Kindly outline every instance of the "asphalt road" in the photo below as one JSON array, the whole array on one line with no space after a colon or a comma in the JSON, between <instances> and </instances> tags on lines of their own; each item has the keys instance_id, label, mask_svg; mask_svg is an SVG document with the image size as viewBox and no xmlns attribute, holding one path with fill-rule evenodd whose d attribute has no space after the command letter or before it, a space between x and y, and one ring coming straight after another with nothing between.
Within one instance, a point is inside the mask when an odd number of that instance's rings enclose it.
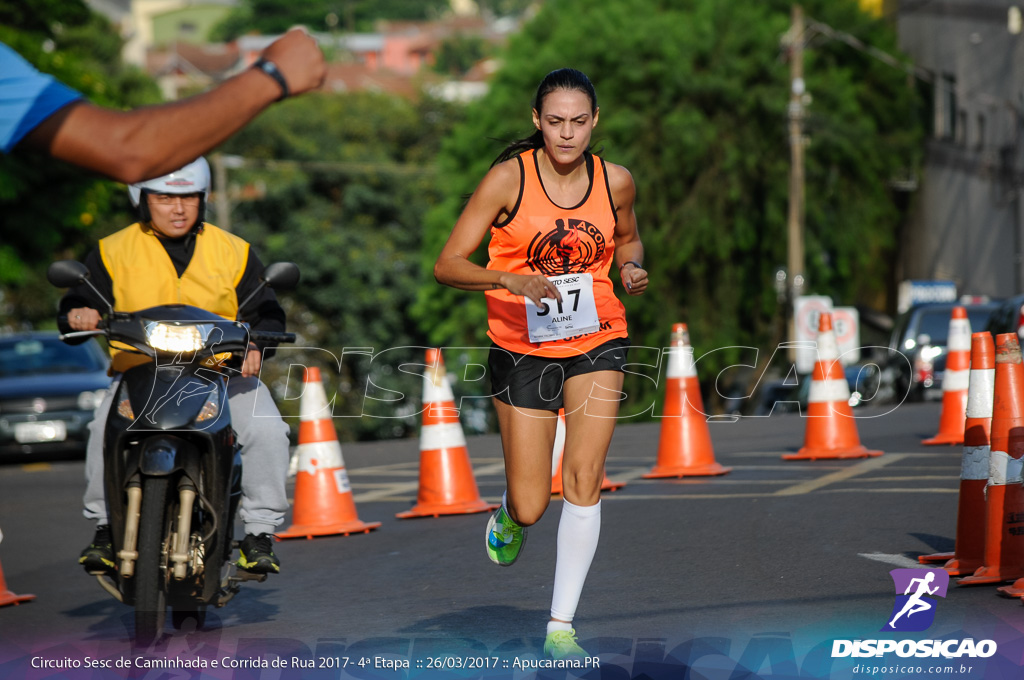
<instances>
[{"instance_id":1,"label":"asphalt road","mask_svg":"<svg viewBox=\"0 0 1024 680\"><path fill-rule=\"evenodd\" d=\"M885 454L871 459L801 462L780 459L801 446L807 419L791 414L710 424L716 460L733 471L722 477L642 480L657 458L658 424L621 424L616 431L607 465L607 477L627 485L604 495L601 540L575 621L581 644L601 660L599 669L538 671L541 677L854 678L870 672L884 677L950 677L1020 677L1024 646L1024 610L1020 601L998 597L992 586L951 587L937 602L933 626L921 633L879 633L892 613L895 591L890 569L915 567L917 555L953 550L962 447L922 447L939 425L938 403L856 410L861 441ZM549 608L560 500L554 498L546 516L531 531L523 556L511 569L491 565L482 546L486 514L400 520L394 516L416 502L419 456L417 439L343 446L360 519L384 523L372 534L283 541L276 545L284 571L261 584L249 584L224 608L210 612L205 631L174 631L151 650L132 649L132 612L105 593L75 562L93 529L80 513L84 464L79 460L0 466L0 560L9 590L38 596L28 604L0 609L0 678L304 678L533 677ZM910 672L880 672L876 669L909 661L894 654L874 659L831 658L833 639L940 639L994 639L999 651L988 659L910 659ZM498 437L469 437L468 446L482 498L498 501L504 486ZM36 668L32 666L81 663L87 657L126 665L124 669ZM182 668L181 665L228 661L229 668Z\"/></svg>"}]
</instances>

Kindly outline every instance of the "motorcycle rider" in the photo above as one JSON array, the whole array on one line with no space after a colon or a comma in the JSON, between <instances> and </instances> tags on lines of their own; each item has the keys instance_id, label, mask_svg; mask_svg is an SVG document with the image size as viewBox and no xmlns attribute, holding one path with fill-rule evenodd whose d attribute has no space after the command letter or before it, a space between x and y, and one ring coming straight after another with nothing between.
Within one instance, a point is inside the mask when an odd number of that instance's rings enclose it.
<instances>
[{"instance_id":1,"label":"motorcycle rider","mask_svg":"<svg viewBox=\"0 0 1024 680\"><path fill-rule=\"evenodd\" d=\"M240 304L256 289L265 270L249 243L204 221L210 182L208 161L201 157L170 174L128 186L132 202L138 209L139 221L103 239L85 260L91 282L118 311L134 311L164 304L189 304L234 320ZM238 514L246 527L238 567L253 573L279 573L280 563L272 548L274 528L282 522L287 508L288 429L264 384L258 379L264 346L251 342L239 375L230 374L228 385L229 407L243 458L242 495ZM117 376L133 366L150 359L111 348L111 370L116 378L89 427L83 516L97 521L96 535L78 560L90 574L116 570L103 483L103 442L107 415L117 389ZM59 304L59 324L62 332L95 330L106 306L88 286L82 283L67 292ZM286 317L271 288L266 287L242 309L239 318L255 330L284 332Z\"/></svg>"}]
</instances>

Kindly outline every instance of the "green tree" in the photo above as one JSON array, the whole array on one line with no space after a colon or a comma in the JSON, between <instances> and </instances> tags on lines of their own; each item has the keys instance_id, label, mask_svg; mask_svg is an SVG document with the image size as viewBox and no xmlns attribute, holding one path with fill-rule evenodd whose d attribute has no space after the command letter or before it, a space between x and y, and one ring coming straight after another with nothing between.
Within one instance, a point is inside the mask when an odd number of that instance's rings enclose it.
<instances>
[{"instance_id":1,"label":"green tree","mask_svg":"<svg viewBox=\"0 0 1024 680\"><path fill-rule=\"evenodd\" d=\"M594 144L607 160L629 167L637 186L636 212L652 283L644 298L624 298L634 345L666 347L672 321L686 321L698 356L713 349L747 345L771 352L773 322L778 311L772 283L776 267L785 264L789 152L786 127L790 76L779 43L789 24L789 0L622 0L597 4L586 0L550 0L511 42L487 95L469 108L464 121L446 141L437 165L446 182L445 199L427 216L423 267L430 269L468 194L473 190L504 143L530 134L530 101L541 78L556 67L573 66L589 74L597 89L601 115ZM883 293L902 215L888 181L920 162L919 100L904 74L842 44L817 38L805 53L806 88L812 94L806 160L807 209L806 234L808 292L831 295L837 304L875 303ZM486 315L482 295L428 286L421 293L415 311L433 343L485 344ZM840 30L855 30L862 41L897 54L894 28L862 14L854 0L807 0L805 14ZM732 350L711 354L700 366L706 390L719 370L751 355ZM649 381L626 388L643 403L655 389Z\"/></svg>"},{"instance_id":2,"label":"green tree","mask_svg":"<svg viewBox=\"0 0 1024 680\"><path fill-rule=\"evenodd\" d=\"M231 184L263 195L235 204L232 230L256 245L264 262L284 260L297 262L303 274L299 289L287 295L290 325L302 335L298 346L315 348L298 354L323 370L331 393L337 392L335 423L343 440L402 436L417 424L416 418L394 419L395 412L419 412L420 378L397 370L395 361L423 363L422 349L400 349L424 346L425 338L411 322L407 311L423 282L419 264L423 215L435 204L437 194L433 164L439 144L458 112L432 99L416 103L385 94L355 93L342 95L316 94L283 103L267 112L226 144L222 150L245 157L244 168L232 172ZM368 378L381 387L400 390L411 397L401 402L367 410L375 417L361 417ZM280 356L293 358L268 363L269 379L284 395L285 381L302 379L278 373L297 361L294 349L283 349ZM331 358L320 347L342 358L343 348L372 348L374 353L388 352L386 361L346 352L340 369L327 365ZM281 402L285 411L294 411L295 403L287 398Z\"/></svg>"},{"instance_id":3,"label":"green tree","mask_svg":"<svg viewBox=\"0 0 1024 680\"><path fill-rule=\"evenodd\" d=\"M488 54L489 50L487 43L480 36L463 35L459 34L445 40L440 45L435 56L434 70L445 75L459 76L463 75L478 62Z\"/></svg>"},{"instance_id":4,"label":"green tree","mask_svg":"<svg viewBox=\"0 0 1024 680\"><path fill-rule=\"evenodd\" d=\"M127 199L121 186L37 153L19 150L0 158L0 209L3 213L4 237L0 244L0 290L3 294L2 310L8 326L52 324L54 302L61 292L46 284L44 276L47 264L53 257L82 257L100 235L127 224ZM26 11L24 3L0 1L0 39L45 73L50 73L97 104L113 107L132 107L160 100L156 85L140 71L120 66L121 42L107 20L89 10L81 0L51 0L33 4L33 11Z\"/></svg>"},{"instance_id":5,"label":"green tree","mask_svg":"<svg viewBox=\"0 0 1024 680\"><path fill-rule=\"evenodd\" d=\"M423 20L436 17L448 8L448 0L308 0L298 3L287 0L244 0L231 11L212 33L212 39L225 41L234 39L246 33L275 34L284 32L294 25L304 25L314 31L323 31L335 27L328 23L328 16L333 17L339 29L367 32L372 31L377 20Z\"/></svg>"}]
</instances>

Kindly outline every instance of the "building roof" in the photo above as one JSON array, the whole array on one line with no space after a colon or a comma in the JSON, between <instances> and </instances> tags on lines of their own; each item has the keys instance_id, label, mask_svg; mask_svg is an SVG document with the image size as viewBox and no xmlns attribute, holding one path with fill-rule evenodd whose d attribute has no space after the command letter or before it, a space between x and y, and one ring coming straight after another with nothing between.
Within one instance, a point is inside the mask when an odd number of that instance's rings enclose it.
<instances>
[{"instance_id":1,"label":"building roof","mask_svg":"<svg viewBox=\"0 0 1024 680\"><path fill-rule=\"evenodd\" d=\"M352 92L365 91L389 93L409 98L415 98L418 94L418 88L415 82L408 76L395 73L386 69L373 69L365 64L351 62L349 63L334 63L328 64L327 73L322 89L329 92Z\"/></svg>"}]
</instances>

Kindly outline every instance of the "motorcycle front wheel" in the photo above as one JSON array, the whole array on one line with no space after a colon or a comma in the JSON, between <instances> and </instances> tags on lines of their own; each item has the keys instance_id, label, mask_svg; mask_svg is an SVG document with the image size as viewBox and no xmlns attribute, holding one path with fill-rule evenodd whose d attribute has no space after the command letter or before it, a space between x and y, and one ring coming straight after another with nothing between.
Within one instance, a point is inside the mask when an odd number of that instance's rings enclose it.
<instances>
[{"instance_id":1,"label":"motorcycle front wheel","mask_svg":"<svg viewBox=\"0 0 1024 680\"><path fill-rule=\"evenodd\" d=\"M135 641L139 646L148 646L162 636L166 617L166 571L163 553L164 533L168 525L165 519L165 511L168 507L167 496L169 481L167 477L148 477L144 481L138 536L138 556L135 572Z\"/></svg>"}]
</instances>

